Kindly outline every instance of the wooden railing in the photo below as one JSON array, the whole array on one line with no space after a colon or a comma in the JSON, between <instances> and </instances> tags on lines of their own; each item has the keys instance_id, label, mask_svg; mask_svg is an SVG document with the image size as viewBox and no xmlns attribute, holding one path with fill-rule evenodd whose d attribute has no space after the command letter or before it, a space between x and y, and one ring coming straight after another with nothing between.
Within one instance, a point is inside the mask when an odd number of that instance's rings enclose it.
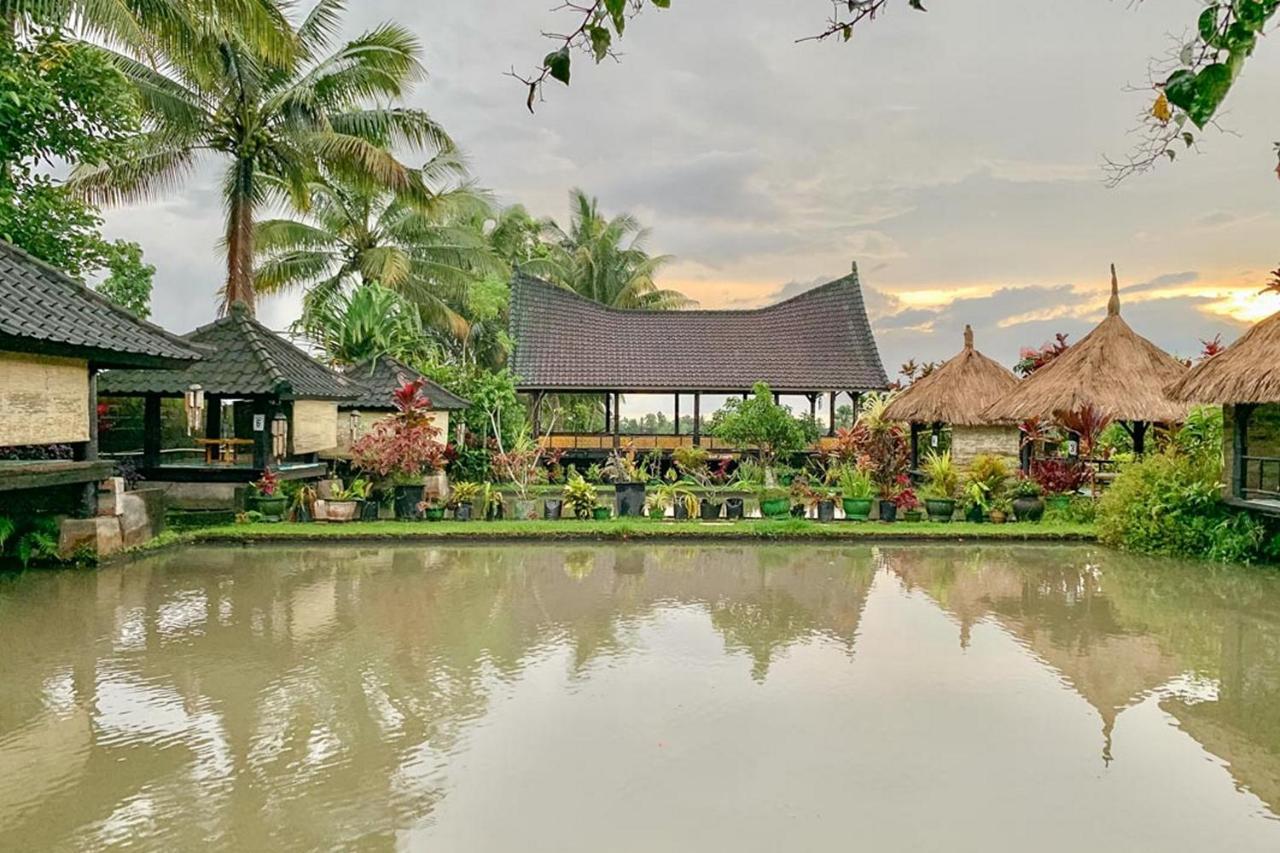
<instances>
[{"instance_id":1,"label":"wooden railing","mask_svg":"<svg viewBox=\"0 0 1280 853\"><path fill-rule=\"evenodd\" d=\"M1271 500L1280 499L1280 458L1248 455L1240 456L1241 466L1239 488L1239 497L1246 499L1266 499Z\"/></svg>"},{"instance_id":2,"label":"wooden railing","mask_svg":"<svg viewBox=\"0 0 1280 853\"><path fill-rule=\"evenodd\" d=\"M591 433L553 433L542 440L543 446L562 451L586 451L611 452L615 446L613 434ZM617 446L623 449L630 449L640 452L669 451L683 447L690 447L694 445L693 435L669 435L636 434L617 436ZM741 449L709 436L704 435L699 437L698 445L712 453L738 453ZM824 452L830 449L835 439L823 436L810 449L815 452Z\"/></svg>"}]
</instances>

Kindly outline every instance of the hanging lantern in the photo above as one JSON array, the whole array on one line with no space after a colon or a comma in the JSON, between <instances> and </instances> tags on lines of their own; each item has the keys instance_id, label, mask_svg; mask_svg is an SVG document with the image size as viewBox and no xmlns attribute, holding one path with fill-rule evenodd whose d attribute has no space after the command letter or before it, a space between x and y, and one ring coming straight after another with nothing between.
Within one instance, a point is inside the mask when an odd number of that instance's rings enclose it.
<instances>
[{"instance_id":1,"label":"hanging lantern","mask_svg":"<svg viewBox=\"0 0 1280 853\"><path fill-rule=\"evenodd\" d=\"M348 422L350 442L354 443L359 438L359 434L361 422L361 413L357 410L353 410L349 412Z\"/></svg>"},{"instance_id":2,"label":"hanging lantern","mask_svg":"<svg viewBox=\"0 0 1280 853\"><path fill-rule=\"evenodd\" d=\"M188 437L196 431L202 428L205 409L205 395L202 386L193 383L184 394L184 402L187 419Z\"/></svg>"},{"instance_id":3,"label":"hanging lantern","mask_svg":"<svg viewBox=\"0 0 1280 853\"><path fill-rule=\"evenodd\" d=\"M287 452L288 428L288 419L283 413L275 415L272 421L271 430L273 455L278 462L283 459Z\"/></svg>"}]
</instances>

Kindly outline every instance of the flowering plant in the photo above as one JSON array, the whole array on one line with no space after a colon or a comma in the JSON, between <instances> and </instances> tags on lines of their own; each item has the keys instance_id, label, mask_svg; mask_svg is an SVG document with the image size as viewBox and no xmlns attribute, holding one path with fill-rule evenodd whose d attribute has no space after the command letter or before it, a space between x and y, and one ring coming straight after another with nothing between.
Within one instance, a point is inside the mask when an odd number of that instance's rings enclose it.
<instances>
[{"instance_id":1,"label":"flowering plant","mask_svg":"<svg viewBox=\"0 0 1280 853\"><path fill-rule=\"evenodd\" d=\"M274 497L279 489L279 477L268 466L263 472L260 478L252 484L256 494L263 497Z\"/></svg>"},{"instance_id":2,"label":"flowering plant","mask_svg":"<svg viewBox=\"0 0 1280 853\"><path fill-rule=\"evenodd\" d=\"M1052 495L1072 494L1078 491L1087 480L1088 475L1084 466L1079 463L1058 459L1045 459L1034 462L1032 468L1032 476L1045 493Z\"/></svg>"},{"instance_id":3,"label":"flowering plant","mask_svg":"<svg viewBox=\"0 0 1280 853\"><path fill-rule=\"evenodd\" d=\"M921 504L916 492L909 486L905 486L891 499L899 511L910 511L919 508Z\"/></svg>"},{"instance_id":4,"label":"flowering plant","mask_svg":"<svg viewBox=\"0 0 1280 853\"><path fill-rule=\"evenodd\" d=\"M441 433L430 418L430 400L422 393L423 379L416 379L406 383L394 392L392 397L397 413L374 424L373 428L352 446L352 460L357 467L384 477L398 475L408 477L419 476L429 470L442 470L447 461L447 447L438 439Z\"/></svg>"}]
</instances>

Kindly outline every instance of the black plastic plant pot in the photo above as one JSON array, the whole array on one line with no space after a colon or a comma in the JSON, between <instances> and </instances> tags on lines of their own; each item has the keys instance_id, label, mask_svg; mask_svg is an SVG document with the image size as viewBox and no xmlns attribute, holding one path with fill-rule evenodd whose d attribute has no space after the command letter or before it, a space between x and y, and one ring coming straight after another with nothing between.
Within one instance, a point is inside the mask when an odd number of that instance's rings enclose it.
<instances>
[{"instance_id":1,"label":"black plastic plant pot","mask_svg":"<svg viewBox=\"0 0 1280 853\"><path fill-rule=\"evenodd\" d=\"M544 518L547 520L561 520L563 512L563 503L562 499L556 498L547 498L544 502Z\"/></svg>"},{"instance_id":2,"label":"black plastic plant pot","mask_svg":"<svg viewBox=\"0 0 1280 853\"><path fill-rule=\"evenodd\" d=\"M802 504L796 504L791 507L790 512L791 517L796 518L807 518L807 508Z\"/></svg>"},{"instance_id":3,"label":"black plastic plant pot","mask_svg":"<svg viewBox=\"0 0 1280 853\"><path fill-rule=\"evenodd\" d=\"M982 523L985 517L985 513L981 506L976 505L968 508L965 512L965 521L972 523Z\"/></svg>"},{"instance_id":4,"label":"black plastic plant pot","mask_svg":"<svg viewBox=\"0 0 1280 853\"><path fill-rule=\"evenodd\" d=\"M728 498L725 502L725 510L726 518L730 520L739 520L744 518L745 511L744 500L741 498Z\"/></svg>"},{"instance_id":5,"label":"black plastic plant pot","mask_svg":"<svg viewBox=\"0 0 1280 853\"><path fill-rule=\"evenodd\" d=\"M823 500L818 503L817 510L817 517L819 522L833 522L835 519L835 502L832 500Z\"/></svg>"},{"instance_id":6,"label":"black plastic plant pot","mask_svg":"<svg viewBox=\"0 0 1280 853\"><path fill-rule=\"evenodd\" d=\"M365 521L378 521L379 502L375 500L365 500L361 502L360 513L360 520Z\"/></svg>"},{"instance_id":7,"label":"black plastic plant pot","mask_svg":"<svg viewBox=\"0 0 1280 853\"><path fill-rule=\"evenodd\" d=\"M673 517L678 520L687 520L689 517L688 509L683 500L677 500L673 507Z\"/></svg>"},{"instance_id":8,"label":"black plastic plant pot","mask_svg":"<svg viewBox=\"0 0 1280 853\"><path fill-rule=\"evenodd\" d=\"M422 501L423 487L418 485L411 486L395 486L394 491L394 507L396 519L416 519L421 518L421 512L418 508L418 504Z\"/></svg>"},{"instance_id":9,"label":"black plastic plant pot","mask_svg":"<svg viewBox=\"0 0 1280 853\"><path fill-rule=\"evenodd\" d=\"M485 514L486 520L491 521L502 520L505 516L504 504L499 503L488 505Z\"/></svg>"},{"instance_id":10,"label":"black plastic plant pot","mask_svg":"<svg viewBox=\"0 0 1280 853\"><path fill-rule=\"evenodd\" d=\"M1042 520L1045 513L1046 506L1042 498L1027 496L1014 498L1013 509L1016 520L1022 522L1038 522Z\"/></svg>"},{"instance_id":11,"label":"black plastic plant pot","mask_svg":"<svg viewBox=\"0 0 1280 853\"><path fill-rule=\"evenodd\" d=\"M882 499L879 503L879 515L881 521L891 523L897 521L897 505L892 501Z\"/></svg>"},{"instance_id":12,"label":"black plastic plant pot","mask_svg":"<svg viewBox=\"0 0 1280 853\"><path fill-rule=\"evenodd\" d=\"M463 503L454 508L454 519L460 521L471 521L473 513L473 506L468 503Z\"/></svg>"},{"instance_id":13,"label":"black plastic plant pot","mask_svg":"<svg viewBox=\"0 0 1280 853\"><path fill-rule=\"evenodd\" d=\"M720 503L704 499L700 503L700 519L706 521L719 520L723 505Z\"/></svg>"},{"instance_id":14,"label":"black plastic plant pot","mask_svg":"<svg viewBox=\"0 0 1280 853\"><path fill-rule=\"evenodd\" d=\"M615 511L617 517L640 517L644 516L646 486L642 481L633 483L615 483Z\"/></svg>"}]
</instances>

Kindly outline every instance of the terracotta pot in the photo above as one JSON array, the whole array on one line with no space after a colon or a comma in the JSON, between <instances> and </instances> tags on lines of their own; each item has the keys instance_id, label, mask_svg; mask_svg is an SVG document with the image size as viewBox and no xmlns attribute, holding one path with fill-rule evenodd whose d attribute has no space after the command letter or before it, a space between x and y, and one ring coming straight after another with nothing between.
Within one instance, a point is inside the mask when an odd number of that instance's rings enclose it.
<instances>
[{"instance_id":1,"label":"terracotta pot","mask_svg":"<svg viewBox=\"0 0 1280 853\"><path fill-rule=\"evenodd\" d=\"M331 522L342 523L354 521L358 517L361 502L352 500L348 501L338 501L332 500L327 502L327 520Z\"/></svg>"}]
</instances>

